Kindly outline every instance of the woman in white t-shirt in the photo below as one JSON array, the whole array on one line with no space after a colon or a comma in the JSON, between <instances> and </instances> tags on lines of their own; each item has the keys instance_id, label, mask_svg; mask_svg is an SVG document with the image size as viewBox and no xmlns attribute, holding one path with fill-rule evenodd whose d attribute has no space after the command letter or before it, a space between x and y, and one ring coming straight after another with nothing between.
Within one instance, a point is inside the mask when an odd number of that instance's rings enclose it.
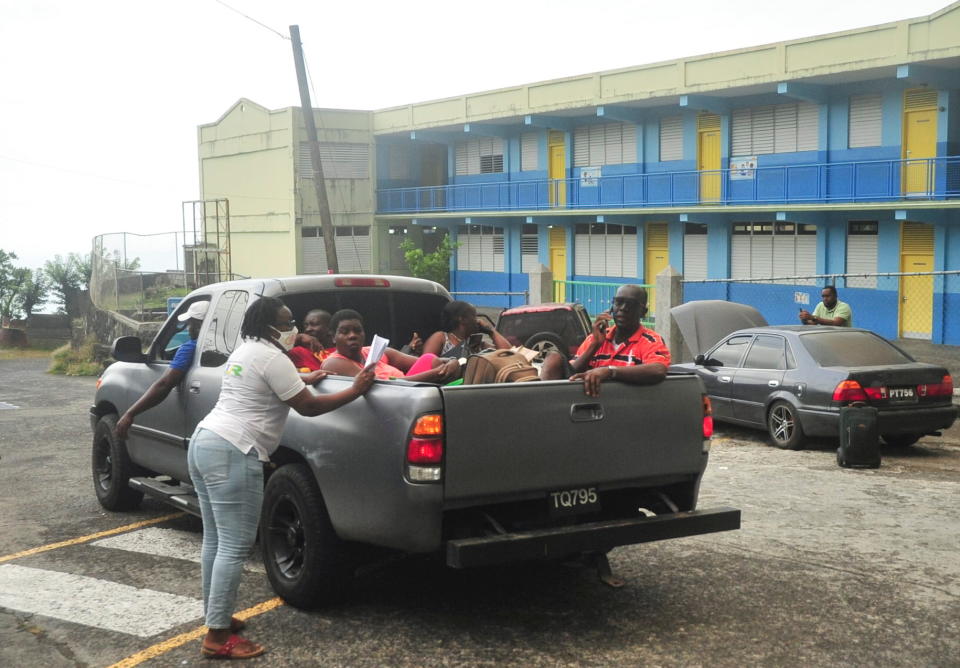
<instances>
[{"instance_id":1,"label":"woman in white t-shirt","mask_svg":"<svg viewBox=\"0 0 960 668\"><path fill-rule=\"evenodd\" d=\"M313 383L328 375L318 370L302 377L285 353L292 347L298 332L290 310L278 299L264 296L247 309L241 327L242 342L227 360L219 400L211 412L197 425L188 450L189 472L200 503L203 525L202 568L203 600L208 630L200 650L204 656L229 659L245 659L263 654L263 647L236 634L245 624L232 616L242 568L255 539L263 492L263 464L277 448L291 407L302 415L313 416L331 411L363 395L375 381L373 367L357 375L351 388L325 396L314 395L303 382Z\"/></svg>"}]
</instances>

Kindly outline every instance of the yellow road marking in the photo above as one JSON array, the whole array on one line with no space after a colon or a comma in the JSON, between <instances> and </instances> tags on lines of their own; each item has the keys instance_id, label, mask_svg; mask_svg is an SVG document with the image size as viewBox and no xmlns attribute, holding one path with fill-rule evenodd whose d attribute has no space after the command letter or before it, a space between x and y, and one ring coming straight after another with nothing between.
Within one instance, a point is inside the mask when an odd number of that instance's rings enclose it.
<instances>
[{"instance_id":1,"label":"yellow road marking","mask_svg":"<svg viewBox=\"0 0 960 668\"><path fill-rule=\"evenodd\" d=\"M206 632L206 627L202 626L163 641L129 656L107 668L131 668L181 646L191 641L202 637ZM280 597L275 597L239 612L235 616L243 621L264 613L281 606L285 604Z\"/></svg>"},{"instance_id":2,"label":"yellow road marking","mask_svg":"<svg viewBox=\"0 0 960 668\"><path fill-rule=\"evenodd\" d=\"M29 549L23 551L0 557L0 563L52 550L84 543L100 538L130 531L184 516L185 512L178 512L156 518L127 525L68 540Z\"/></svg>"}]
</instances>

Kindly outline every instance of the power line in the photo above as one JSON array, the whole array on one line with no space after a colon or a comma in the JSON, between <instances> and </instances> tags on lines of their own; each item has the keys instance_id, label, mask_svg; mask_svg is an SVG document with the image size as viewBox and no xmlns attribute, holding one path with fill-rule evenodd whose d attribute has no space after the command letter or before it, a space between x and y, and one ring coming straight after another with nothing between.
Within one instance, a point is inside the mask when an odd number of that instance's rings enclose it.
<instances>
[{"instance_id":1,"label":"power line","mask_svg":"<svg viewBox=\"0 0 960 668\"><path fill-rule=\"evenodd\" d=\"M242 16L273 33L286 40L290 39L289 37L256 19L255 19L250 16L231 6L222 0L214 0L219 4Z\"/></svg>"},{"instance_id":2,"label":"power line","mask_svg":"<svg viewBox=\"0 0 960 668\"><path fill-rule=\"evenodd\" d=\"M0 154L0 159L7 160L42 168L66 172L82 176L110 181L150 189L173 192L173 187L169 185L150 184L127 180L60 166L33 161L6 155Z\"/></svg>"}]
</instances>

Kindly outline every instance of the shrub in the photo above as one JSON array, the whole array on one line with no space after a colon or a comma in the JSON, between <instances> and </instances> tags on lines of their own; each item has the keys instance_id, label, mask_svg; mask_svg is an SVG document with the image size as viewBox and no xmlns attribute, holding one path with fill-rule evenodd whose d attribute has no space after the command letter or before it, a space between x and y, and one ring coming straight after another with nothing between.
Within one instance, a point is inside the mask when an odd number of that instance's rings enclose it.
<instances>
[{"instance_id":1,"label":"shrub","mask_svg":"<svg viewBox=\"0 0 960 668\"><path fill-rule=\"evenodd\" d=\"M95 340L91 337L85 340L79 348L75 349L68 343L52 352L52 362L48 372L52 374L72 376L98 376L105 367L104 363L98 359Z\"/></svg>"}]
</instances>

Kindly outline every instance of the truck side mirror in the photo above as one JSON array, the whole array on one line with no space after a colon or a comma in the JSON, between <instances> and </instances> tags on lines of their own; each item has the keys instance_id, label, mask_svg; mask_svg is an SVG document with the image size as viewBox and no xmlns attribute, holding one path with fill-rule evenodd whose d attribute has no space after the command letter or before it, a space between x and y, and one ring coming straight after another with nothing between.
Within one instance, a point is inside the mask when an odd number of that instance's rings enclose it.
<instances>
[{"instance_id":1,"label":"truck side mirror","mask_svg":"<svg viewBox=\"0 0 960 668\"><path fill-rule=\"evenodd\" d=\"M111 347L111 355L115 360L123 362L140 363L144 362L148 359L142 351L142 342L137 336L125 336L115 339Z\"/></svg>"}]
</instances>

